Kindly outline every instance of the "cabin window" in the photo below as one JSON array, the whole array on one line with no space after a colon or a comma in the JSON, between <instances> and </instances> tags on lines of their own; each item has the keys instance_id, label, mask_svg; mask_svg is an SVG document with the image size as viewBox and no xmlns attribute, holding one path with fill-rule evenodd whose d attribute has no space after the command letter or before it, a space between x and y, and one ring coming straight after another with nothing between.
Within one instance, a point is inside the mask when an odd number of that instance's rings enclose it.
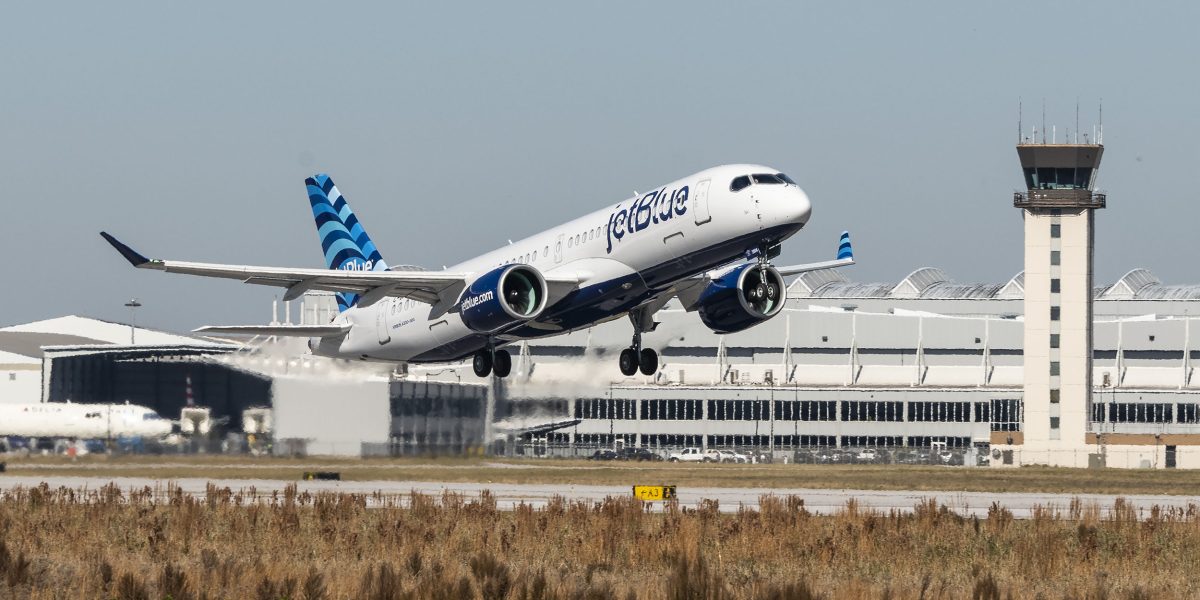
<instances>
[{"instance_id":1,"label":"cabin window","mask_svg":"<svg viewBox=\"0 0 1200 600\"><path fill-rule=\"evenodd\" d=\"M737 192L749 186L750 184L750 180L749 176L740 176L733 179L730 188L732 192Z\"/></svg>"}]
</instances>

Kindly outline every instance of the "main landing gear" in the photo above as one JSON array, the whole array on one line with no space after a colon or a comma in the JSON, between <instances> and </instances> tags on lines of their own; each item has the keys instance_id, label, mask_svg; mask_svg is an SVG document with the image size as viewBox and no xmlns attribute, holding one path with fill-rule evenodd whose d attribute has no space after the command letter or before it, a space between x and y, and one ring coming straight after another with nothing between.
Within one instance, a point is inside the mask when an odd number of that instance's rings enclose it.
<instances>
[{"instance_id":1,"label":"main landing gear","mask_svg":"<svg viewBox=\"0 0 1200 600\"><path fill-rule=\"evenodd\" d=\"M626 376L636 375L639 371L644 375L650 376L658 371L658 356L655 350L648 348L643 348L641 336L644 331L652 331L657 324L652 322L652 315L643 310L635 310L630 312L630 318L634 326L634 332L631 347L622 350L619 356L619 367L622 374Z\"/></svg>"},{"instance_id":2,"label":"main landing gear","mask_svg":"<svg viewBox=\"0 0 1200 600\"><path fill-rule=\"evenodd\" d=\"M472 364L474 372L478 377L486 377L490 374L494 374L498 377L502 378L506 377L510 374L512 365L511 355L507 350L487 348L476 352L473 358Z\"/></svg>"},{"instance_id":3,"label":"main landing gear","mask_svg":"<svg viewBox=\"0 0 1200 600\"><path fill-rule=\"evenodd\" d=\"M639 371L644 375L652 375L658 370L658 356L655 350L648 348L637 349L637 345L641 342L635 342L635 346L622 350L619 357L619 368L623 375L628 376L636 375Z\"/></svg>"}]
</instances>

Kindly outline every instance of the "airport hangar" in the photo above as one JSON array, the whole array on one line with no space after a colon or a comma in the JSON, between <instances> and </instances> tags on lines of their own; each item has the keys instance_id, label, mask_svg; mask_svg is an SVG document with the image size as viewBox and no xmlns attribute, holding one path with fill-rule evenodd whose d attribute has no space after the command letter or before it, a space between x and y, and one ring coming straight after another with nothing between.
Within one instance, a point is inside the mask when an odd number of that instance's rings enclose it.
<instances>
[{"instance_id":1,"label":"airport hangar","mask_svg":"<svg viewBox=\"0 0 1200 600\"><path fill-rule=\"evenodd\" d=\"M434 382L396 381L387 368L306 357L303 340L213 340L73 315L0 328L0 403L74 402L79 403L130 403L146 406L173 420L180 420L184 410L199 409L204 421L195 422L195 430L213 433L180 444L179 449L214 451L246 445L222 443L249 433L269 435L276 452L290 454L384 455L396 452L391 441L407 430L412 441L444 453L461 453L482 448L487 391L485 385L453 385ZM331 297L308 297L298 304L303 319L327 321L335 307ZM259 416L269 407L268 419Z\"/></svg>"}]
</instances>

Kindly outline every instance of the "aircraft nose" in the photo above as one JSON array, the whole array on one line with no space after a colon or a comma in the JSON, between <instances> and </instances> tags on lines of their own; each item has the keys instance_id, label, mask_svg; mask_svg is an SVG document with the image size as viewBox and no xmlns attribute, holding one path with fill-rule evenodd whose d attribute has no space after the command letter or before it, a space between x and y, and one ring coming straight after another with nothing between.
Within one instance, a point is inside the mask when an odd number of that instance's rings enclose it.
<instances>
[{"instance_id":1,"label":"aircraft nose","mask_svg":"<svg viewBox=\"0 0 1200 600\"><path fill-rule=\"evenodd\" d=\"M810 217L811 213L811 203L809 198L805 192L798 187L794 187L794 193L789 195L785 208L788 212L788 220L795 223L802 225L806 224Z\"/></svg>"}]
</instances>

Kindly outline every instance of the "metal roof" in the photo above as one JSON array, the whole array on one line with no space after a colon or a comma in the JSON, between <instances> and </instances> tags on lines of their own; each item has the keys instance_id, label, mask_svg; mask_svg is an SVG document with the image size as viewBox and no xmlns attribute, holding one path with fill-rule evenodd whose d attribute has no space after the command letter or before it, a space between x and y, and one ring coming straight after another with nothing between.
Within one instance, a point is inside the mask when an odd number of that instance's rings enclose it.
<instances>
[{"instance_id":1,"label":"metal roof","mask_svg":"<svg viewBox=\"0 0 1200 600\"><path fill-rule=\"evenodd\" d=\"M53 333L14 331L0 331L0 350L13 354L40 359L43 355L43 346L91 344L103 344L99 340L73 335Z\"/></svg>"},{"instance_id":2,"label":"metal roof","mask_svg":"<svg viewBox=\"0 0 1200 600\"><path fill-rule=\"evenodd\" d=\"M203 339L186 335L181 335L140 326L131 328L129 324L118 323L75 315L70 315L45 320L0 328L1 332L17 332L71 336L88 340L92 343L129 344L131 331L136 331L135 339L138 345L148 344L153 345L203 345L212 343ZM60 342L49 342L42 345L54 345Z\"/></svg>"},{"instance_id":3,"label":"metal roof","mask_svg":"<svg viewBox=\"0 0 1200 600\"><path fill-rule=\"evenodd\" d=\"M1005 283L983 283L963 284L955 283L943 270L933 267L924 267L914 271L897 284L852 282L836 271L819 271L801 274L788 290L789 298L862 299L878 298L951 300L955 299L976 300L1015 300L1024 298L1024 272L1020 272ZM1139 268L1128 272L1114 284L1095 288L1093 292L1095 300L1200 300L1200 284L1164 285L1150 270Z\"/></svg>"}]
</instances>

